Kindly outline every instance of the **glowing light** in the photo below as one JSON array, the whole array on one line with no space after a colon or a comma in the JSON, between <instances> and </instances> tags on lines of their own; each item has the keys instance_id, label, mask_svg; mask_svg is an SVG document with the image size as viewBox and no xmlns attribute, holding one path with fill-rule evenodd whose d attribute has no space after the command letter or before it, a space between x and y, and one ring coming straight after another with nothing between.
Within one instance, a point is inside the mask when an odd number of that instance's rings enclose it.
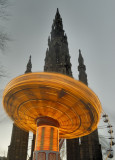
<instances>
[{"instance_id":1,"label":"glowing light","mask_svg":"<svg viewBox=\"0 0 115 160\"><path fill-rule=\"evenodd\" d=\"M57 151L58 153L59 149L59 129L55 127L51 126L46 126L48 125L44 126L37 127L36 136L36 140L35 151L44 150Z\"/></svg>"},{"instance_id":2,"label":"glowing light","mask_svg":"<svg viewBox=\"0 0 115 160\"><path fill-rule=\"evenodd\" d=\"M3 100L3 104L4 108L9 116L13 119L16 125L25 130L30 131L30 130L36 133L36 119L41 116L47 116L53 118L59 122L59 134L60 138L65 138L69 139L84 136L90 133L96 129L100 118L101 109L101 105L99 100L92 90L82 83L70 77L61 74L44 72L42 73L31 73L22 75L12 80L6 87L4 91Z\"/></svg>"}]
</instances>

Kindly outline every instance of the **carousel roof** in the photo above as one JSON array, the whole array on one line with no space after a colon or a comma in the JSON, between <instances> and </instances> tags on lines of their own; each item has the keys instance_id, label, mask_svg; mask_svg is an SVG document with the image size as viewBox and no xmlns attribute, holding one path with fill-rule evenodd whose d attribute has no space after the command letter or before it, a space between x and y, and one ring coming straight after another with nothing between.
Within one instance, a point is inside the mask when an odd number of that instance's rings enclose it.
<instances>
[{"instance_id":1,"label":"carousel roof","mask_svg":"<svg viewBox=\"0 0 115 160\"><path fill-rule=\"evenodd\" d=\"M36 120L40 117L46 116L54 119L58 121L59 125L59 132L60 138L66 138L68 139L80 137L89 134L96 129L100 118L101 110L101 106L100 102L98 98L93 91L84 84L83 83L65 75L57 73L39 72L34 73L30 73L19 76L15 78L11 81L9 83L6 87L4 91L3 98L3 105L5 110L9 116L14 121L16 125L25 130L28 131L36 132Z\"/></svg>"}]
</instances>

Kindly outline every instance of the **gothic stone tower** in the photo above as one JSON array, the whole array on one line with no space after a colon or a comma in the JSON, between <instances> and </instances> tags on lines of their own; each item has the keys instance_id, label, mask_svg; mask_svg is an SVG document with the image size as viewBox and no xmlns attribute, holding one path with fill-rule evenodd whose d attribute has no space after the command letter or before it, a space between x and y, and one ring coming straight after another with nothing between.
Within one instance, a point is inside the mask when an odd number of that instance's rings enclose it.
<instances>
[{"instance_id":1,"label":"gothic stone tower","mask_svg":"<svg viewBox=\"0 0 115 160\"><path fill-rule=\"evenodd\" d=\"M57 72L68 75L68 76L72 76L71 68L70 57L68 47L67 37L65 33L64 32L63 28L62 19L59 13L58 8L56 13L55 18L52 25L51 37L48 38L48 47L49 47L46 52L46 56L45 61L44 71L49 72Z\"/></svg>"},{"instance_id":2,"label":"gothic stone tower","mask_svg":"<svg viewBox=\"0 0 115 160\"><path fill-rule=\"evenodd\" d=\"M102 158L101 145L99 144L98 131L99 130L95 130L94 132L89 135L85 136L81 138L80 151L80 160L102 160ZM78 60L79 64L78 68L79 74L79 80L85 84L88 85L87 79L87 75L85 71L86 69L86 68L84 64L84 60L82 56L80 49L79 51L79 56Z\"/></svg>"},{"instance_id":3,"label":"gothic stone tower","mask_svg":"<svg viewBox=\"0 0 115 160\"><path fill-rule=\"evenodd\" d=\"M57 10L54 21L53 22L51 34L51 37L48 38L48 48L46 52L46 56L45 61L44 71L49 72L56 72L60 73L65 74L72 77L72 73L71 68L70 58L68 46L67 37L63 29L62 19L60 15L58 8ZM67 140L67 160L102 160L101 147L99 143L98 134L97 130L91 134L87 136L80 138L81 139L78 138L70 140ZM87 80L87 74L85 73L86 67L85 67L83 58L81 54L81 52L79 49L79 64L78 68L79 72L79 80L88 85Z\"/></svg>"},{"instance_id":4,"label":"gothic stone tower","mask_svg":"<svg viewBox=\"0 0 115 160\"><path fill-rule=\"evenodd\" d=\"M27 156L28 140L29 133L25 131L24 131L16 126L17 125L13 124L12 134L10 146L8 148L8 152L7 159L10 160L26 160ZM31 71L32 66L31 62L31 55L27 65L27 68L25 72L26 73L32 72Z\"/></svg>"},{"instance_id":5,"label":"gothic stone tower","mask_svg":"<svg viewBox=\"0 0 115 160\"><path fill-rule=\"evenodd\" d=\"M48 48L46 52L45 62L44 69L45 72L56 72L68 75L69 76L73 77L72 75L70 59L69 51L68 46L67 37L63 29L62 19L60 15L58 8L52 26L51 35L48 39ZM97 130L91 134L87 136L70 140L67 140L67 160L102 160L101 147L99 143L98 134ZM28 137L28 133L27 132L23 131L14 125L13 126L12 137L8 152L8 160L21 160L26 160L27 154ZM88 85L87 80L87 76L85 72L86 68L84 64L84 61L80 51L79 52L79 64L78 68L79 72L79 80ZM32 68L31 61L31 56L27 65L27 69L25 73L31 72L31 66ZM32 142L32 150L30 160L32 160L32 154L34 147L34 143L35 135L34 138Z\"/></svg>"},{"instance_id":6,"label":"gothic stone tower","mask_svg":"<svg viewBox=\"0 0 115 160\"><path fill-rule=\"evenodd\" d=\"M58 8L55 17L55 19L53 21L51 35L52 36L48 38L48 48L46 52L45 62L44 71L47 72L56 72L60 73L65 74L72 77L72 73L71 68L70 58L68 46L67 37L65 33L64 32L63 28L62 19L60 15ZM68 160L74 160L77 156L78 158L79 152L79 139L74 139L76 140L67 140L67 154Z\"/></svg>"}]
</instances>

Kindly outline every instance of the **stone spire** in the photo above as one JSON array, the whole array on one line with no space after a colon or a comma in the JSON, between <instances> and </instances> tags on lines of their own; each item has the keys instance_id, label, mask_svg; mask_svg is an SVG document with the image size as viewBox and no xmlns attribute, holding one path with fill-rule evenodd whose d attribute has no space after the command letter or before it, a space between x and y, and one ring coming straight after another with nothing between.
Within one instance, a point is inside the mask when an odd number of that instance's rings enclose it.
<instances>
[{"instance_id":1,"label":"stone spire","mask_svg":"<svg viewBox=\"0 0 115 160\"><path fill-rule=\"evenodd\" d=\"M11 142L8 148L8 152L7 159L10 160L20 160L20 156L22 160L26 160L27 158L27 154L28 142L29 132L27 132L19 128L14 124L13 123L12 135ZM32 65L31 60L31 56L30 54L29 60L27 64L27 68L25 72L26 73L32 72L31 71ZM15 149L15 153L14 151Z\"/></svg>"},{"instance_id":2,"label":"stone spire","mask_svg":"<svg viewBox=\"0 0 115 160\"><path fill-rule=\"evenodd\" d=\"M44 71L53 72L57 72L71 76L72 76L71 67L69 51L68 46L67 37L65 33L64 34L62 19L60 15L58 8L55 17L55 19L53 21L51 33L51 35L48 39L48 49L46 51L46 55L45 62Z\"/></svg>"},{"instance_id":3,"label":"stone spire","mask_svg":"<svg viewBox=\"0 0 115 160\"><path fill-rule=\"evenodd\" d=\"M51 36L52 38L57 37L59 37L63 35L64 37L64 32L63 28L62 19L59 12L58 7L57 9L57 13L56 11L55 19L53 21L52 27Z\"/></svg>"},{"instance_id":4,"label":"stone spire","mask_svg":"<svg viewBox=\"0 0 115 160\"><path fill-rule=\"evenodd\" d=\"M25 73L33 72L30 70L32 69L31 56L30 54L29 60L27 64L27 67Z\"/></svg>"},{"instance_id":5,"label":"stone spire","mask_svg":"<svg viewBox=\"0 0 115 160\"><path fill-rule=\"evenodd\" d=\"M80 146L80 160L95 160L93 159L98 160L102 160L101 145L99 143L98 132L97 128L95 131L88 135L80 138L81 143ZM85 84L88 85L87 79L87 75L85 71L86 71L86 66L84 64L84 60L81 53L81 50L79 50L79 56L78 60L79 64L78 68L79 74L79 80Z\"/></svg>"},{"instance_id":6,"label":"stone spire","mask_svg":"<svg viewBox=\"0 0 115 160\"><path fill-rule=\"evenodd\" d=\"M64 33L62 19L60 15L58 8L55 17L55 19L53 21L51 33L51 35L48 39L48 47L46 51L45 63L44 67L44 71L49 72L56 72L68 75L68 76L72 77L71 65L70 60L69 50L68 48L67 35ZM79 152L79 139L70 139L72 140L67 140L67 160L79 160L80 153Z\"/></svg>"},{"instance_id":7,"label":"stone spire","mask_svg":"<svg viewBox=\"0 0 115 160\"><path fill-rule=\"evenodd\" d=\"M87 79L87 75L85 71L86 71L86 66L84 64L84 60L81 53L81 50L79 50L79 56L78 60L79 64L78 68L79 74L79 80L83 82L84 84L88 85Z\"/></svg>"}]
</instances>

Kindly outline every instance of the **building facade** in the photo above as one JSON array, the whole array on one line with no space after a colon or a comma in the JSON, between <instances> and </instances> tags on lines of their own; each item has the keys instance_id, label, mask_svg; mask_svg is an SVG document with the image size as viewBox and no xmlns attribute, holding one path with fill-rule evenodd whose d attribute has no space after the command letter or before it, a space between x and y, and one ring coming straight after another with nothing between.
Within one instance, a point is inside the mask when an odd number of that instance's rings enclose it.
<instances>
[{"instance_id":1,"label":"building facade","mask_svg":"<svg viewBox=\"0 0 115 160\"><path fill-rule=\"evenodd\" d=\"M56 72L60 73L73 77L71 68L70 57L69 53L67 37L64 31L63 26L62 19L60 15L58 8L55 16L55 20L54 18L52 26L51 34L48 39L48 47L46 51L46 53L44 69L45 72ZM100 147L98 135L98 131L96 130L91 134L87 136L70 140L67 140L67 160L102 160L101 145ZM21 160L26 160L27 152L28 137L28 133L19 129L19 134L18 132L15 128L15 126L13 126L12 138L8 153L8 160L19 160L20 158L18 159L15 155L15 158L9 158L13 148L16 144L17 140L14 139L16 139L17 135L19 135L18 140L21 143L18 145L19 149L17 152L18 157L21 157ZM83 58L81 54L81 52L79 49L79 60L78 58L79 64L78 68L79 74L79 80L83 82L84 84L88 85L87 79L87 75L85 71L86 69ZM31 66L32 68L31 61L31 56L27 65L27 70L25 73L31 72ZM34 138L32 142L32 148L30 160L32 160L32 154L34 149L35 135ZM26 147L22 149L22 145L23 141ZM25 154L24 159L22 159L22 158ZM23 150L24 153L22 153L22 150Z\"/></svg>"}]
</instances>

